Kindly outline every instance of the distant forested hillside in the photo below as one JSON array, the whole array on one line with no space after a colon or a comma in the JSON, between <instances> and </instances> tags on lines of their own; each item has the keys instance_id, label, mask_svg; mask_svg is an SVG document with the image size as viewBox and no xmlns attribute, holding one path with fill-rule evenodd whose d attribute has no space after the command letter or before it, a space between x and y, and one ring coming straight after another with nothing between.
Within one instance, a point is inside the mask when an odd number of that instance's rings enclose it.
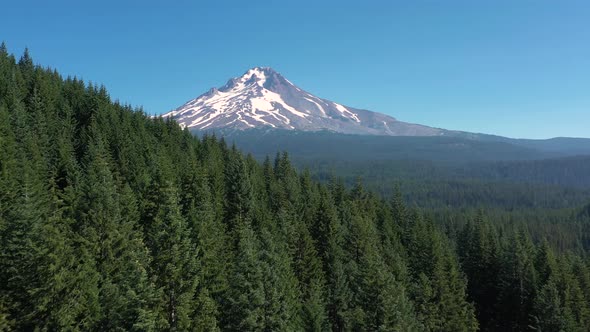
<instances>
[{"instance_id":1,"label":"distant forested hillside","mask_svg":"<svg viewBox=\"0 0 590 332\"><path fill-rule=\"evenodd\" d=\"M230 142L234 142L241 148L257 157L263 157L268 154L274 153L278 150L287 150L294 156L308 160L362 161L397 160L430 160L454 164L478 161L525 160L562 156L560 153L512 144L504 140L499 141L476 139L460 136L382 136L341 134L327 131L315 132L262 129L252 129L241 131L218 131L218 135L222 135ZM198 135L203 133L194 132Z\"/></svg>"},{"instance_id":2,"label":"distant forested hillside","mask_svg":"<svg viewBox=\"0 0 590 332\"><path fill-rule=\"evenodd\" d=\"M350 178L359 177L368 182L377 182L382 183L400 179L445 180L461 181L470 180L519 184L530 184L566 187L580 189L590 189L590 156L585 156L532 160L509 161L467 162L455 164L450 164L434 160L358 160L354 161L344 160L331 160L326 157L311 160L300 155L291 157L297 166L303 168L308 168L320 176L328 176L332 174Z\"/></svg>"},{"instance_id":3,"label":"distant forested hillside","mask_svg":"<svg viewBox=\"0 0 590 332\"><path fill-rule=\"evenodd\" d=\"M474 134L451 137L400 137L347 135L328 132L297 132L257 129L240 132L234 131L216 133L230 142L234 142L244 151L250 153L259 160L283 150L289 151L293 163L299 169L309 169L313 178L324 182L336 177L341 178L350 187L360 179L364 185L386 197L391 197L397 187L401 188L407 201L425 208L464 208L481 206L514 209L575 207L585 203L590 196L590 155L566 156L580 152L590 153L587 149L589 139L518 140L488 135Z\"/></svg>"},{"instance_id":4,"label":"distant forested hillside","mask_svg":"<svg viewBox=\"0 0 590 332\"><path fill-rule=\"evenodd\" d=\"M581 156L536 160L514 161L500 161L489 163L477 163L468 165L459 169L457 173L463 177L482 178L493 180L506 181L522 183L533 183L564 186L589 189L590 187L590 155L581 155Z\"/></svg>"},{"instance_id":5,"label":"distant forested hillside","mask_svg":"<svg viewBox=\"0 0 590 332\"><path fill-rule=\"evenodd\" d=\"M140 110L112 101L104 87L94 86L75 78L63 78L55 71L34 65L28 51L18 61L0 46L0 330L38 331L220 331L525 331L585 331L590 324L590 262L587 255L590 218L583 208L568 209L546 220L539 229L527 216L453 210L435 215L407 206L399 192L384 200L358 183L349 189L338 179L322 183L313 181L309 172L297 172L285 153L261 163L212 136L196 138L173 122L149 118Z\"/></svg>"},{"instance_id":6,"label":"distant forested hillside","mask_svg":"<svg viewBox=\"0 0 590 332\"><path fill-rule=\"evenodd\" d=\"M590 197L590 157L576 157L572 158L525 161L468 163L452 166L430 161L403 160L399 161L359 161L353 162L321 160L309 161L294 158L294 164L303 169L309 169L314 179L325 182L335 177L341 178L348 186L352 186L360 179L364 185L385 197L391 197L398 187L402 191L407 202L425 208L448 208L491 207L514 210L536 208L557 209L567 207L576 207L586 203Z\"/></svg>"}]
</instances>

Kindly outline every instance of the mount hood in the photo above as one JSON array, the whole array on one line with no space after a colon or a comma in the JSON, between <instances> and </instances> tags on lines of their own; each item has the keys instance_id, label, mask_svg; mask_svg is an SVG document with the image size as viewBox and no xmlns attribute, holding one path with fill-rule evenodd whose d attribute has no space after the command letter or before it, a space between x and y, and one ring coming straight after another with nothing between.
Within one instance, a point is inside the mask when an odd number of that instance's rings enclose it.
<instances>
[{"instance_id":1,"label":"mount hood","mask_svg":"<svg viewBox=\"0 0 590 332\"><path fill-rule=\"evenodd\" d=\"M314 96L298 87L269 67L257 67L249 70L241 76L229 80L223 87L211 89L207 92L171 111L162 115L164 117L171 117L184 127L197 131L222 130L243 130L257 128L267 128L308 131L329 131L348 134L402 136L436 136L445 134L445 130L399 121L388 115L346 106Z\"/></svg>"}]
</instances>

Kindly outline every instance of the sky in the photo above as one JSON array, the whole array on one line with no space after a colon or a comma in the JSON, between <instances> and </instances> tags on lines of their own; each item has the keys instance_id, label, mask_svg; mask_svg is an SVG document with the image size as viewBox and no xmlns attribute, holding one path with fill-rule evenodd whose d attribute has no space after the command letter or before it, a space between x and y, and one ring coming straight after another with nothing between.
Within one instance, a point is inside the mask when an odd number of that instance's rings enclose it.
<instances>
[{"instance_id":1,"label":"sky","mask_svg":"<svg viewBox=\"0 0 590 332\"><path fill-rule=\"evenodd\" d=\"M400 120L442 128L494 134L517 138L590 137L590 2L586 0L500 0L310 1L66 1L14 1L2 4L3 12L0 22L0 40L19 57L27 46L35 62L56 69L65 76L76 76L106 86L112 99L142 107L149 114L164 113L256 66L270 66L295 84L317 96L349 106L388 114Z\"/></svg>"}]
</instances>

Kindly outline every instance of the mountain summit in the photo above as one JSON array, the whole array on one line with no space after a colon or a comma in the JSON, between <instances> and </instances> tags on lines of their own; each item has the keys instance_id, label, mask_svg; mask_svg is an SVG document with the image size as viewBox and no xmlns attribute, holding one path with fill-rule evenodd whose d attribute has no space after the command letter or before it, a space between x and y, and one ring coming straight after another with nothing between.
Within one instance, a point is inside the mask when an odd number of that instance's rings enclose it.
<instances>
[{"instance_id":1,"label":"mountain summit","mask_svg":"<svg viewBox=\"0 0 590 332\"><path fill-rule=\"evenodd\" d=\"M301 89L269 67L254 67L240 77L232 78L222 88L212 88L206 93L161 116L174 118L181 126L196 130L229 129L271 128L292 130L313 131L327 130L341 133L400 136L426 136L443 135L443 130L399 121L390 116L374 112L349 107L317 97Z\"/></svg>"}]
</instances>

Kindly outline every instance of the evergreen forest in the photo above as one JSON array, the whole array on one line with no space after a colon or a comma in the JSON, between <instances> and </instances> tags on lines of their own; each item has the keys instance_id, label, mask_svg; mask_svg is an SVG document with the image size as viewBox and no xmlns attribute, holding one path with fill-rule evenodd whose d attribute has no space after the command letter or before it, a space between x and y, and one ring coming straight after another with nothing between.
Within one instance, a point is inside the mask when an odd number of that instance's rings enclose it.
<instances>
[{"instance_id":1,"label":"evergreen forest","mask_svg":"<svg viewBox=\"0 0 590 332\"><path fill-rule=\"evenodd\" d=\"M296 169L285 151L260 162L214 134L197 137L170 120L148 116L143 110L111 100L106 88L72 77L62 77L57 71L34 64L28 51L18 58L10 54L4 44L0 48L0 331L452 331L589 331L590 320L590 200L548 213L522 210L516 212L484 207L429 210L407 203L402 188L390 188L391 195L382 195L364 187L361 180L349 184L337 177L318 181L309 170Z\"/></svg>"}]
</instances>

